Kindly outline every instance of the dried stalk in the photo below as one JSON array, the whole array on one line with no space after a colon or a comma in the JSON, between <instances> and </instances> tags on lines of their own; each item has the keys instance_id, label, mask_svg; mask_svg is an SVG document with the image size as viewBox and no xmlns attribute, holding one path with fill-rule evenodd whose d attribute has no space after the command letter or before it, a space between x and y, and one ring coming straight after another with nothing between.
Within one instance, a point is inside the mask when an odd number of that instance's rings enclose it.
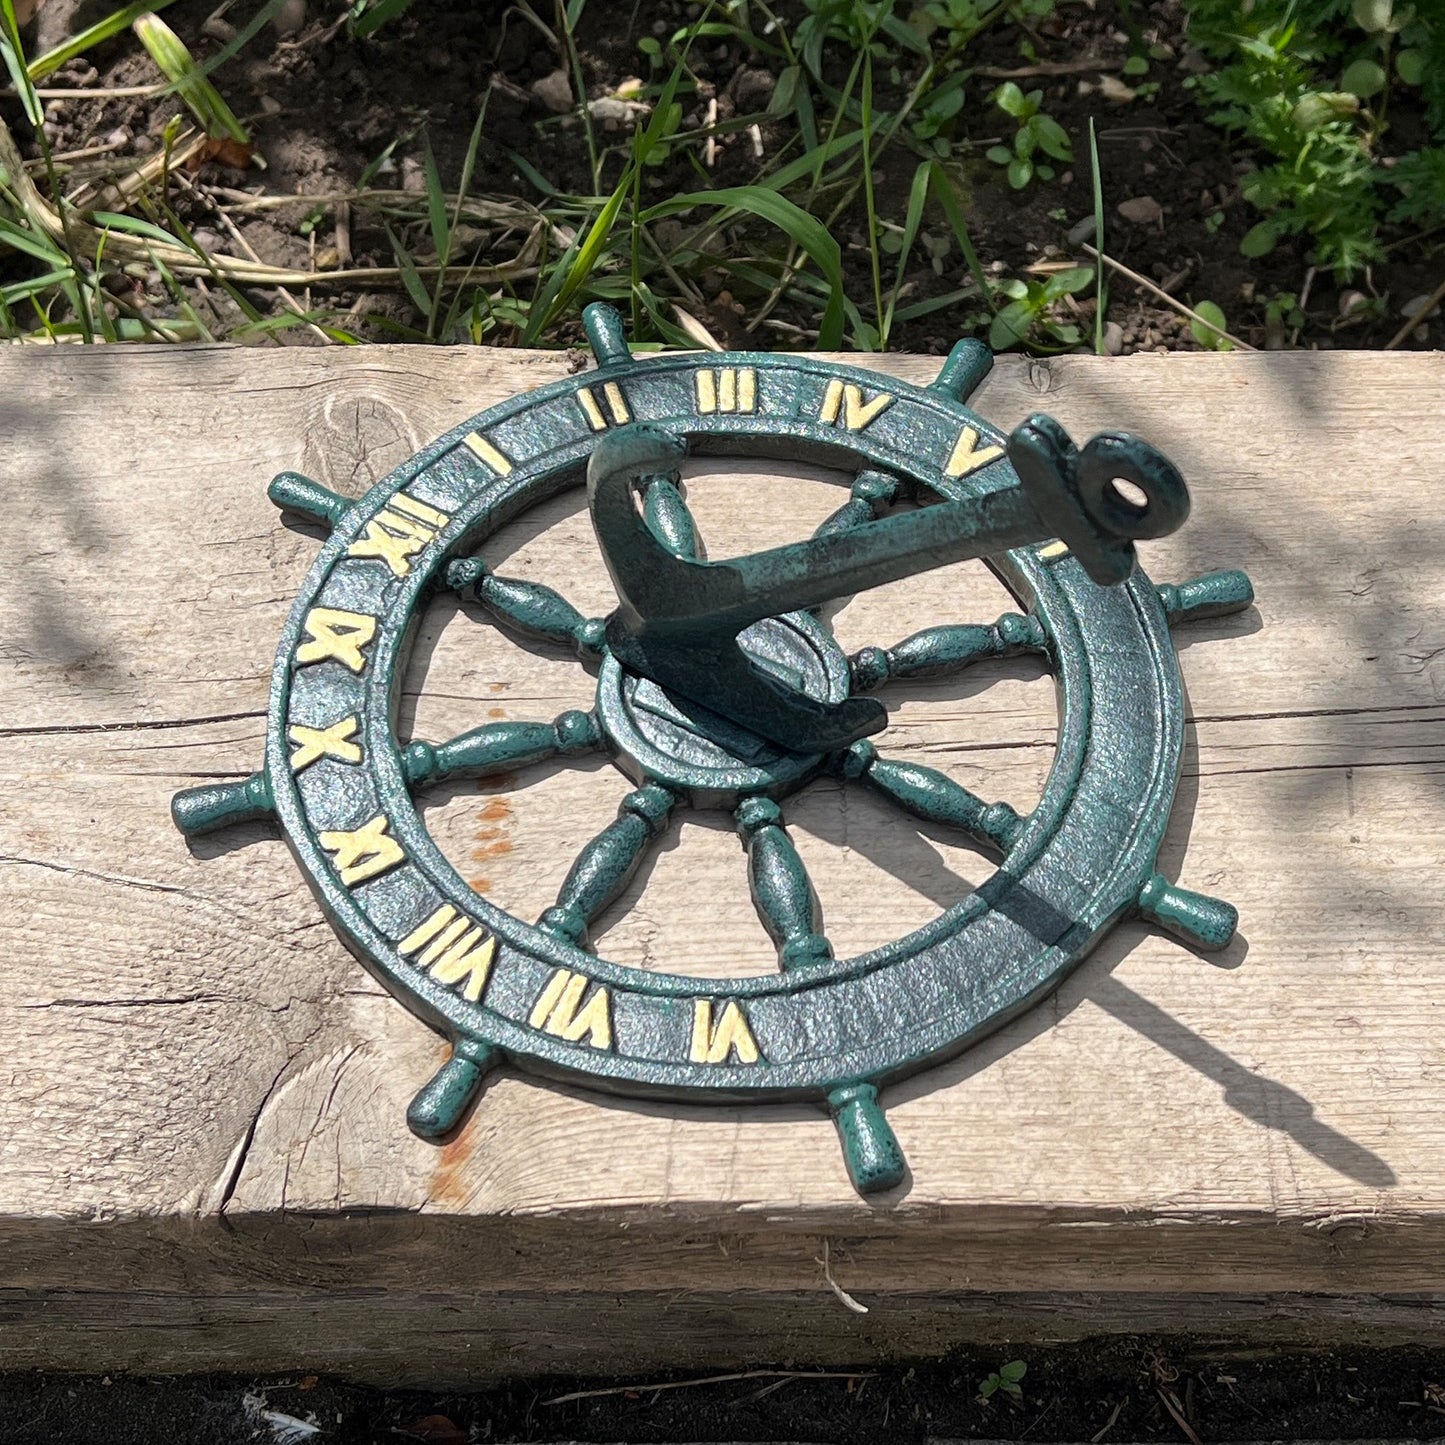
<instances>
[{"instance_id":1,"label":"dried stalk","mask_svg":"<svg viewBox=\"0 0 1445 1445\"><path fill-rule=\"evenodd\" d=\"M65 251L77 250L92 261L103 243L106 258L120 265L161 263L177 277L221 279L245 286L299 288L307 286L400 285L402 272L397 267L354 267L330 270L306 270L274 265L225 254L200 255L179 242L168 243L98 226L73 210L65 223L28 174L9 130L0 120L0 167L27 217ZM446 284L494 284L536 276L545 222L536 223L513 259L495 265L417 266L420 277L434 283L442 275ZM173 165L182 152L173 148L169 158Z\"/></svg>"}]
</instances>

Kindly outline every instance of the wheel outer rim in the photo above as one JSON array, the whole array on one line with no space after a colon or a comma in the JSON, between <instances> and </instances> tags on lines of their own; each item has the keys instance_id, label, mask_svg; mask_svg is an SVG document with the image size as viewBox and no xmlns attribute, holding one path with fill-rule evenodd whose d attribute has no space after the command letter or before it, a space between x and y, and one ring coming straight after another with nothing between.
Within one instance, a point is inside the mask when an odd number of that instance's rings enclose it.
<instances>
[{"instance_id":1,"label":"wheel outer rim","mask_svg":"<svg viewBox=\"0 0 1445 1445\"><path fill-rule=\"evenodd\" d=\"M875 391L883 384L922 423L949 435L965 424L977 430L981 445L1004 445L1004 435L957 401L892 378L801 358L759 353L625 363L556 383L470 418L404 464L351 506L311 569L286 623L273 672L265 764L282 830L304 874L349 948L411 1010L452 1037L484 1043L527 1070L614 1092L710 1101L821 1098L842 1080L894 1080L959 1052L1050 992L1136 900L1151 874L1173 802L1182 746L1182 688L1164 611L1142 571L1117 589L1097 588L1068 555L1047 560L1029 547L989 560L996 572L1043 624L1054 654L1059 707L1058 748L1043 794L998 873L922 929L861 955L760 977L696 977L644 971L594 957L508 914L468 887L432 842L412 802L386 808L409 862L388 875L349 891L340 885L307 817L306 778L290 774L286 730L301 677L321 671L291 666L309 608L361 600L369 585L345 550L358 531L403 486L446 488L466 461L464 437L479 430L494 438L603 376L632 386L628 400L663 393L662 410L635 418L672 423L698 454L803 456L811 462L909 473L942 497L959 498L1016 482L1006 459L955 482L918 460L920 448L883 445L884 429L843 434L806 416L699 417L669 401L703 364L748 366L816 391L835 378ZM579 480L592 438L583 435L546 452L546 469L519 460L510 476L478 486L405 581L368 588L409 625L379 630L366 672L363 733L373 793L390 799L407 796L393 723L415 622L447 558L471 549L521 511ZM415 925L418 891L397 888L396 875L420 872L498 937L497 957L485 998L475 1005L398 956L394 942ZM528 1027L528 1006L559 967L581 973L613 989L617 1050L605 1053ZM696 999L739 1001L765 1055L758 1065L689 1063L688 1037Z\"/></svg>"}]
</instances>

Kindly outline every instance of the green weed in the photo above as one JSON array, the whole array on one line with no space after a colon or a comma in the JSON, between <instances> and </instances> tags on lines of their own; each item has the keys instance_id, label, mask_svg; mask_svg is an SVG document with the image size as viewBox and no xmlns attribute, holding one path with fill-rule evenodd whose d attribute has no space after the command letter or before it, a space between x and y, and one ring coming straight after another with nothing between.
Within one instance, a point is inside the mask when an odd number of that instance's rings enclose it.
<instances>
[{"instance_id":1,"label":"green weed","mask_svg":"<svg viewBox=\"0 0 1445 1445\"><path fill-rule=\"evenodd\" d=\"M989 331L989 346L1000 351L1021 343L1045 337L1062 347L1078 346L1081 338L1079 327L1058 317L1056 306L1067 296L1079 294L1095 281L1095 270L1088 267L1074 267L1057 272L1045 281L1030 279L1014 279L996 284L995 291L1011 299L993 318Z\"/></svg>"},{"instance_id":2,"label":"green weed","mask_svg":"<svg viewBox=\"0 0 1445 1445\"><path fill-rule=\"evenodd\" d=\"M987 159L1006 168L1009 184L1015 189L1024 189L1036 175L1045 180L1053 179L1055 172L1042 156L1069 163L1073 158L1069 138L1062 126L1041 111L1043 90L1037 89L1025 93L1014 81L1006 81L993 93L992 102L1018 124L1011 147L997 145L988 150Z\"/></svg>"},{"instance_id":3,"label":"green weed","mask_svg":"<svg viewBox=\"0 0 1445 1445\"><path fill-rule=\"evenodd\" d=\"M1243 178L1242 193L1263 215L1240 244L1246 257L1265 256L1285 235L1304 234L1313 241L1312 262L1347 278L1384 255L1379 227L1386 220L1445 221L1445 187L1439 182L1445 162L1438 144L1395 159L1386 154L1390 97L1396 87L1422 88L1440 140L1445 140L1445 18L1427 18L1426 8L1383 0L1263 0L1245 8L1232 0L1190 0L1191 34L1222 66L1193 81L1214 122L1251 140L1270 160ZM1389 192L1393 184L1403 193L1391 208Z\"/></svg>"},{"instance_id":4,"label":"green weed","mask_svg":"<svg viewBox=\"0 0 1445 1445\"><path fill-rule=\"evenodd\" d=\"M995 1371L986 1376L979 1384L979 1398L986 1402L1001 1393L1015 1401L1022 1401L1022 1390L1020 1382L1026 1374L1027 1368L1026 1363L1020 1360L1015 1360L1002 1365Z\"/></svg>"}]
</instances>

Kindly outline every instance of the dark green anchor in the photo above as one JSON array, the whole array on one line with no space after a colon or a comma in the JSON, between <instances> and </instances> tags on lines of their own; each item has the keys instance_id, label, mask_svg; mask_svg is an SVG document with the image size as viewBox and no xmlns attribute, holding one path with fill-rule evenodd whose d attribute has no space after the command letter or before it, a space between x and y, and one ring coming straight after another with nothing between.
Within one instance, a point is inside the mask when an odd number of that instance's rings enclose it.
<instances>
[{"instance_id":1,"label":"dark green anchor","mask_svg":"<svg viewBox=\"0 0 1445 1445\"><path fill-rule=\"evenodd\" d=\"M274 819L343 940L395 996L452 1040L453 1056L416 1096L408 1121L421 1137L440 1140L460 1125L489 1071L504 1064L615 1093L726 1105L812 1099L834 1117L851 1182L866 1195L904 1185L908 1166L880 1105L880 1089L964 1049L1046 995L1120 919L1140 915L1201 950L1227 946L1237 923L1232 907L1169 882L1156 867L1177 781L1185 718L1170 625L1248 607L1253 594L1242 572L1221 572L1157 589L1135 565L1133 542L1174 531L1188 514L1187 490L1172 464L1138 438L1106 433L1076 450L1051 418L1036 415L1005 437L963 404L992 365L985 347L961 341L928 388L802 356L742 353L631 358L617 313L595 305L583 315L598 367L472 417L354 502L291 472L272 481L272 499L331 532L284 626L273 675L265 763L254 775L177 794L172 816L188 836L245 820ZM781 802L819 777L866 787L911 817L954 831L1000 859L996 873L919 930L855 958L835 958L815 892L785 826ZM581 847L552 907L530 923L468 887L430 838L413 795L443 780L492 777L540 762L559 767L603 750L631 783L614 821ZM701 978L626 966L596 955L591 935L680 807L726 809L739 834L758 917L779 953L775 975ZM870 740L887 715L867 694L899 680L946 676L981 660L1022 653L1045 659L1059 679L1059 742L1041 801L1026 817L938 770L881 753ZM595 704L545 721L487 723L442 742L397 735L393 703L419 613L440 588L459 595L475 615L596 666ZM855 471L848 498L811 539L727 562L705 562L676 467L683 454L803 460ZM1022 605L992 622L959 621L846 655L813 608L830 599L964 557L983 557ZM585 617L550 586L497 576L475 553L508 519L586 477L595 530L620 601L608 619Z\"/></svg>"},{"instance_id":2,"label":"dark green anchor","mask_svg":"<svg viewBox=\"0 0 1445 1445\"><path fill-rule=\"evenodd\" d=\"M621 604L607 624L606 645L623 666L794 752L833 752L886 726L886 708L869 698L851 697L836 703L816 700L750 658L736 638L750 624L805 608L935 567L1059 538L1101 586L1125 581L1135 566L1134 539L1164 536L1179 527L1188 515L1188 495L1181 475L1166 458L1135 436L1102 434L1079 452L1053 418L1037 413L1011 434L1006 452L1020 479L1018 485L879 519L724 563L707 563L671 550L633 502L684 456L680 439L654 426L629 425L601 439L588 466L588 494L594 528ZM1138 500L1125 497L1119 480L1137 489Z\"/></svg>"}]
</instances>

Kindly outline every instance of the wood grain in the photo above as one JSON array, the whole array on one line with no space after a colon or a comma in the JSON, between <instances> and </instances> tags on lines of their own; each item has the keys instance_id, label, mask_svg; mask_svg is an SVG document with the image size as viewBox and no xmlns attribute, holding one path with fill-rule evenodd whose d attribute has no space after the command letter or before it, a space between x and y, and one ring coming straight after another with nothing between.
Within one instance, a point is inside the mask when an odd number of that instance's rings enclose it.
<instances>
[{"instance_id":1,"label":"wood grain","mask_svg":"<svg viewBox=\"0 0 1445 1445\"><path fill-rule=\"evenodd\" d=\"M1080 435L1123 425L1168 450L1192 481L1194 518L1144 558L1157 581L1243 565L1257 584L1257 610L1177 633L1193 719L1165 871L1240 906L1242 940L1209 962L1138 926L1123 927L1049 1002L959 1060L892 1092L889 1111L913 1171L897 1194L866 1204L849 1189L831 1126L810 1109L705 1111L619 1103L504 1076L457 1140L438 1151L405 1132L405 1104L444 1056L440 1041L387 998L334 939L280 842L254 829L187 849L165 812L174 789L258 765L271 652L316 541L281 524L263 492L271 473L293 467L355 495L431 437L496 400L569 373L575 357L403 347L347 351L134 348L0 353L0 504L11 519L0 600L0 1260L0 1360L96 1369L332 1367L379 1379L792 1359L824 1363L976 1339L1179 1326L1262 1334L1322 1331L1339 1310L1389 1333L1439 1337L1445 1216L1442 863L1445 852L1445 515L1435 497L1445 433L1445 357L1354 354L1003 359L974 404L1001 425L1044 407ZM823 783L786 808L840 953L868 947L921 923L991 871L985 858ZM427 819L464 875L518 913L546 907L578 846L609 818L626 784L606 764L438 790ZM770 970L772 956L748 904L738 839L711 816L689 813L600 932L609 958L699 972ZM1021 660L897 691L887 747L1024 809L1036 798L1052 755L1053 685ZM421 633L401 726L438 739L492 718L539 719L590 700L590 679L574 662L515 644L466 608L438 605ZM690 497L714 557L800 535L839 501L823 474L754 467L693 477ZM990 620L1010 599L982 568L965 564L855 598L835 620L850 648L947 619ZM580 497L562 496L493 539L486 554L509 573L557 583L593 613L612 605ZM824 1280L824 1244L834 1278L872 1311L850 1315ZM887 357L883 369L923 381L935 361Z\"/></svg>"}]
</instances>

